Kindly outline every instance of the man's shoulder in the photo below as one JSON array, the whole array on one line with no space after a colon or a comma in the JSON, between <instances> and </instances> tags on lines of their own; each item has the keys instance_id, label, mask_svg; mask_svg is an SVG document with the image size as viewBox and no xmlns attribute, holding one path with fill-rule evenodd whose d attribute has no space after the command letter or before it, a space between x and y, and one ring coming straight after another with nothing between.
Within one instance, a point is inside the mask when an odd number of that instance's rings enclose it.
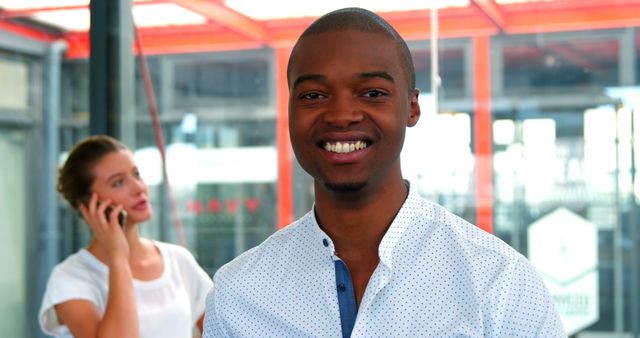
<instances>
[{"instance_id":1,"label":"man's shoulder","mask_svg":"<svg viewBox=\"0 0 640 338\"><path fill-rule=\"evenodd\" d=\"M522 258L521 254L494 234L490 233L485 230L450 211L445 207L439 204L420 197L420 204L414 222L423 222L431 226L426 227L429 237L436 236L441 238L449 244L457 249L459 253L472 257L481 257L485 259L489 256L493 258L496 263L505 264L514 263Z\"/></svg>"},{"instance_id":2,"label":"man's shoulder","mask_svg":"<svg viewBox=\"0 0 640 338\"><path fill-rule=\"evenodd\" d=\"M297 251L311 241L312 233L311 224L308 217L306 216L275 232L260 244L248 250L220 268L214 276L214 280L231 280L245 278L249 278L253 275L266 272L273 267L280 266L286 263L289 258Z\"/></svg>"},{"instance_id":3,"label":"man's shoulder","mask_svg":"<svg viewBox=\"0 0 640 338\"><path fill-rule=\"evenodd\" d=\"M485 322L490 336L512 336L524 333L534 335L534 332L525 332L529 328L541 332L547 332L543 336L554 337L563 336L562 327L547 289L535 268L526 257L494 234L488 232L456 215L440 205L420 198L419 207L415 213L411 229L424 237L413 241L422 241L422 245L431 248L426 250L431 258L440 258L446 268L442 273L452 270L458 283L467 281L469 290L477 297L478 303L486 318ZM434 260L421 260L433 268ZM410 233L408 238L416 238L415 233ZM420 222L427 226L414 226Z\"/></svg>"}]
</instances>

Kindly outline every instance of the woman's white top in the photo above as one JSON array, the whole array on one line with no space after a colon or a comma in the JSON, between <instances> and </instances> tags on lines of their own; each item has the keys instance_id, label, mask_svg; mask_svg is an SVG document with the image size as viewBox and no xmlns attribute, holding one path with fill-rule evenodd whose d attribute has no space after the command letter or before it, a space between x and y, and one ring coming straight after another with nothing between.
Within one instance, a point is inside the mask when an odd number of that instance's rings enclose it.
<instances>
[{"instance_id":1,"label":"woman's white top","mask_svg":"<svg viewBox=\"0 0 640 338\"><path fill-rule=\"evenodd\" d=\"M133 284L136 296L136 302L141 338L190 338L196 323L204 312L206 295L212 285L211 277L201 268L188 250L178 245L159 242L154 242L162 256L164 269L160 278L149 281L134 280ZM50 276L39 313L39 322L44 333L58 337L73 337L67 327L59 323L54 305L71 300L80 299L91 301L103 315L105 310L109 292L108 279L108 267L85 249L81 249L56 266Z\"/></svg>"}]
</instances>

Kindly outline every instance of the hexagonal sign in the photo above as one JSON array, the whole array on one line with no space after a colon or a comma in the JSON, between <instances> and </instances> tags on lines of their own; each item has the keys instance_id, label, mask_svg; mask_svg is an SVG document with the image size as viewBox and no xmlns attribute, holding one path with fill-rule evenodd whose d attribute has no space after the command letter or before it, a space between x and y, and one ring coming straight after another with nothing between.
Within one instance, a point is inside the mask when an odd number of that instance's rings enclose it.
<instances>
[{"instance_id":1,"label":"hexagonal sign","mask_svg":"<svg viewBox=\"0 0 640 338\"><path fill-rule=\"evenodd\" d=\"M537 269L554 299L559 313L562 319L567 335L571 335L596 322L599 317L598 278L598 255L597 226L592 223L564 208L559 208L530 225L528 229L528 237L529 259L533 266Z\"/></svg>"}]
</instances>

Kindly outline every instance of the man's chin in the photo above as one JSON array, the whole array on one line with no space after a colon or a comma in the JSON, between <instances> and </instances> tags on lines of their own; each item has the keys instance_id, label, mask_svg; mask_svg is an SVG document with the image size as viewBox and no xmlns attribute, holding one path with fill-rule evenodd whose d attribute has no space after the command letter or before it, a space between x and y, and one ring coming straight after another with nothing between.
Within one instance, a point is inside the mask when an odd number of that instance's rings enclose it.
<instances>
[{"instance_id":1,"label":"man's chin","mask_svg":"<svg viewBox=\"0 0 640 338\"><path fill-rule=\"evenodd\" d=\"M324 181L323 186L328 190L337 193L355 193L361 191L366 185L366 181L358 182L328 182Z\"/></svg>"}]
</instances>

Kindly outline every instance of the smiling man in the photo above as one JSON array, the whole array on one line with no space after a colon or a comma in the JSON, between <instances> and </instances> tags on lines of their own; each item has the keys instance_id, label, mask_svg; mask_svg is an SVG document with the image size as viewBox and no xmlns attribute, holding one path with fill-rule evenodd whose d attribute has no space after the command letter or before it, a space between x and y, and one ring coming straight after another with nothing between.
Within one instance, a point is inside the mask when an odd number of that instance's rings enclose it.
<instances>
[{"instance_id":1,"label":"smiling man","mask_svg":"<svg viewBox=\"0 0 640 338\"><path fill-rule=\"evenodd\" d=\"M205 337L254 337L258 336L317 337L358 337L381 336L406 337L559 337L565 336L548 291L528 261L505 243L450 213L442 207L421 198L402 176L399 156L404 142L406 128L417 124L420 114L413 64L406 43L390 25L374 13L359 8L348 8L332 12L320 18L305 30L292 50L288 68L290 137L297 160L314 179L316 204L309 213L220 269L214 277L214 287L208 296L205 320Z\"/></svg>"}]
</instances>

